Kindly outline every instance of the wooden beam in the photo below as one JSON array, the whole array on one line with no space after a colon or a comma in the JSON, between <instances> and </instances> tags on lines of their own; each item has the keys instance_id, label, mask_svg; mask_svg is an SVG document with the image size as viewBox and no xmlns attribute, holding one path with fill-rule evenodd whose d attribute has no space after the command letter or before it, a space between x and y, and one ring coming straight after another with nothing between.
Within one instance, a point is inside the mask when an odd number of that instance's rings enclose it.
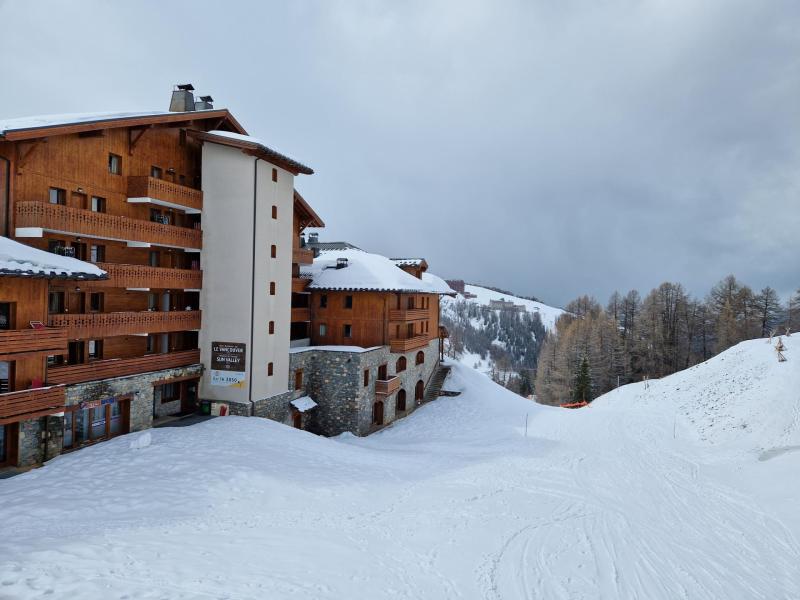
<instances>
[{"instance_id":1,"label":"wooden beam","mask_svg":"<svg viewBox=\"0 0 800 600\"><path fill-rule=\"evenodd\" d=\"M48 138L38 138L30 143L28 148L23 153L22 150L23 143L18 143L16 147L16 160L15 160L17 171L17 175L21 175L24 168L33 151L41 144L46 142Z\"/></svg>"},{"instance_id":2,"label":"wooden beam","mask_svg":"<svg viewBox=\"0 0 800 600\"><path fill-rule=\"evenodd\" d=\"M152 125L147 125L139 127L133 128L133 127L128 130L129 136L129 155L133 155L136 146L143 136L146 131L152 127Z\"/></svg>"}]
</instances>

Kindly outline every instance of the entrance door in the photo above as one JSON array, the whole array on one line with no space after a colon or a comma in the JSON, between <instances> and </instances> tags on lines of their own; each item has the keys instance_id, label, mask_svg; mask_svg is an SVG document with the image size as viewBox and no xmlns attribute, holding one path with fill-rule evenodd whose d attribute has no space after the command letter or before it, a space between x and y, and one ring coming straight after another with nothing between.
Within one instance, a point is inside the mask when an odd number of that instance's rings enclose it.
<instances>
[{"instance_id":1,"label":"entrance door","mask_svg":"<svg viewBox=\"0 0 800 600\"><path fill-rule=\"evenodd\" d=\"M70 313L79 314L85 313L85 294L82 292L70 292L68 295L68 309Z\"/></svg>"},{"instance_id":2,"label":"entrance door","mask_svg":"<svg viewBox=\"0 0 800 600\"><path fill-rule=\"evenodd\" d=\"M181 413L187 414L188 413L193 413L197 411L197 397L198 383L196 379L182 383L183 388L181 395Z\"/></svg>"},{"instance_id":3,"label":"entrance door","mask_svg":"<svg viewBox=\"0 0 800 600\"><path fill-rule=\"evenodd\" d=\"M422 380L419 380L415 387L415 399L418 405L421 403L424 397L424 384Z\"/></svg>"}]
</instances>

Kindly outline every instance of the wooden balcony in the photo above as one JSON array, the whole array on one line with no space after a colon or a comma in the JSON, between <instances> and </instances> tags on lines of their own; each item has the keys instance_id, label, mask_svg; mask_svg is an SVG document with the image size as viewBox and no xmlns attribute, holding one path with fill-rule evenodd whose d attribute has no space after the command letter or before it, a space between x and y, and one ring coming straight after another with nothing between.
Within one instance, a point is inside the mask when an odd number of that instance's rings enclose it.
<instances>
[{"instance_id":1,"label":"wooden balcony","mask_svg":"<svg viewBox=\"0 0 800 600\"><path fill-rule=\"evenodd\" d=\"M310 308L307 307L303 308L296 308L292 307L291 310L291 322L305 322L311 320L311 315Z\"/></svg>"},{"instance_id":2,"label":"wooden balcony","mask_svg":"<svg viewBox=\"0 0 800 600\"><path fill-rule=\"evenodd\" d=\"M62 329L55 329L48 328L44 329L0 330L0 360L17 360L23 358L27 355L33 356L37 354L64 354L67 350L67 332Z\"/></svg>"},{"instance_id":3,"label":"wooden balcony","mask_svg":"<svg viewBox=\"0 0 800 600\"><path fill-rule=\"evenodd\" d=\"M312 249L308 248L293 248L292 259L292 263L303 264L312 264L314 259L314 254Z\"/></svg>"},{"instance_id":4,"label":"wooden balcony","mask_svg":"<svg viewBox=\"0 0 800 600\"><path fill-rule=\"evenodd\" d=\"M68 337L72 339L87 339L100 338L124 335L140 335L150 333L164 333L199 329L201 321L201 311L171 311L167 312L149 311L142 312L121 312L77 314L54 314L49 316L49 326L54 327L61 327L66 328Z\"/></svg>"},{"instance_id":5,"label":"wooden balcony","mask_svg":"<svg viewBox=\"0 0 800 600\"><path fill-rule=\"evenodd\" d=\"M392 394L399 390L401 383L400 377L394 376L386 380L377 380L375 389L376 395L380 395L387 396Z\"/></svg>"},{"instance_id":6,"label":"wooden balcony","mask_svg":"<svg viewBox=\"0 0 800 600\"><path fill-rule=\"evenodd\" d=\"M202 285L202 271L198 270L163 268L138 265L103 263L97 263L97 266L108 273L109 279L92 282L90 287L104 287L173 289L200 289Z\"/></svg>"},{"instance_id":7,"label":"wooden balcony","mask_svg":"<svg viewBox=\"0 0 800 600\"><path fill-rule=\"evenodd\" d=\"M201 213L203 202L203 191L161 179L145 176L129 176L128 181L128 187L127 194L129 203L148 203L183 210L189 213Z\"/></svg>"},{"instance_id":8,"label":"wooden balcony","mask_svg":"<svg viewBox=\"0 0 800 600\"><path fill-rule=\"evenodd\" d=\"M186 249L199 250L202 246L202 232L197 229L180 227L126 217L40 202L27 201L16 203L16 237L41 237L43 231L134 243L131 245L151 244Z\"/></svg>"},{"instance_id":9,"label":"wooden balcony","mask_svg":"<svg viewBox=\"0 0 800 600\"><path fill-rule=\"evenodd\" d=\"M292 293L302 293L306 292L306 289L311 280L297 277L292 277Z\"/></svg>"},{"instance_id":10,"label":"wooden balcony","mask_svg":"<svg viewBox=\"0 0 800 600\"><path fill-rule=\"evenodd\" d=\"M112 378L192 365L200 362L200 349L158 354L154 354L132 358L100 360L84 364L69 365L47 368L47 384L71 384Z\"/></svg>"},{"instance_id":11,"label":"wooden balcony","mask_svg":"<svg viewBox=\"0 0 800 600\"><path fill-rule=\"evenodd\" d=\"M389 312L389 321L407 321L422 320L430 318L430 311L427 309L391 309Z\"/></svg>"},{"instance_id":12,"label":"wooden balcony","mask_svg":"<svg viewBox=\"0 0 800 600\"><path fill-rule=\"evenodd\" d=\"M390 340L390 351L394 353L401 353L405 352L426 346L429 341L428 336L424 335L420 335L409 338Z\"/></svg>"},{"instance_id":13,"label":"wooden balcony","mask_svg":"<svg viewBox=\"0 0 800 600\"><path fill-rule=\"evenodd\" d=\"M46 387L0 394L0 425L16 422L20 420L34 418L63 411L65 406L65 392L63 386Z\"/></svg>"}]
</instances>

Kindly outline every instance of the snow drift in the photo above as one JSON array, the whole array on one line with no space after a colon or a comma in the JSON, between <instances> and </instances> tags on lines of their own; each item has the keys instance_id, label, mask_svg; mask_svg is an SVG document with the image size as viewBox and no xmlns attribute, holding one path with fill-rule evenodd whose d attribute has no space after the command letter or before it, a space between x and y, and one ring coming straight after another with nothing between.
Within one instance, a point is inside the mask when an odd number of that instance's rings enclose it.
<instances>
[{"instance_id":1,"label":"snow drift","mask_svg":"<svg viewBox=\"0 0 800 600\"><path fill-rule=\"evenodd\" d=\"M228 417L185 428L152 430L152 444L131 449L132 434L60 458L41 469L0 483L0 598L80 597L93 598L508 598L787 599L800 597L800 521L795 517L800 453L784 452L762 461L762 450L796 442L800 336L786 340L788 362L779 364L765 340L744 343L693 369L658 382L622 388L577 411L539 406L504 390L471 369L455 364L445 388L463 391L459 397L443 397L372 437L324 439L265 420Z\"/></svg>"}]
</instances>

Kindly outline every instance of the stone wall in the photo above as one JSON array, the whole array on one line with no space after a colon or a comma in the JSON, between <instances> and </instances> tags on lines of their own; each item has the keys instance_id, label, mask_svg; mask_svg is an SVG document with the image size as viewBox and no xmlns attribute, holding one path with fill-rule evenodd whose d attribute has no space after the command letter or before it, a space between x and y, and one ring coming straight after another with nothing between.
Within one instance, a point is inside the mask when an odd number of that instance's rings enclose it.
<instances>
[{"instance_id":1,"label":"stone wall","mask_svg":"<svg viewBox=\"0 0 800 600\"><path fill-rule=\"evenodd\" d=\"M371 433L410 413L415 409L414 394L416 383L421 379L427 388L430 378L438 363L438 340L434 339L426 347L402 354L389 352L389 347L381 347L364 351L321 350L313 347L292 352L290 363L290 387L294 387L295 375L298 369L303 369L303 387L296 392L296 396L307 395L315 400L319 406L307 414L307 430L331 437L347 431L360 436ZM387 364L387 377L398 376L401 380L401 388L406 390L406 411L398 413L396 404L397 392L384 398L384 417L382 425L372 425L373 404L378 400L375 390L379 366ZM396 373L396 362L402 356L406 357L407 368L400 373ZM416 365L416 354L421 350L426 357L422 364ZM368 386L364 386L364 370L369 370Z\"/></svg>"}]
</instances>

